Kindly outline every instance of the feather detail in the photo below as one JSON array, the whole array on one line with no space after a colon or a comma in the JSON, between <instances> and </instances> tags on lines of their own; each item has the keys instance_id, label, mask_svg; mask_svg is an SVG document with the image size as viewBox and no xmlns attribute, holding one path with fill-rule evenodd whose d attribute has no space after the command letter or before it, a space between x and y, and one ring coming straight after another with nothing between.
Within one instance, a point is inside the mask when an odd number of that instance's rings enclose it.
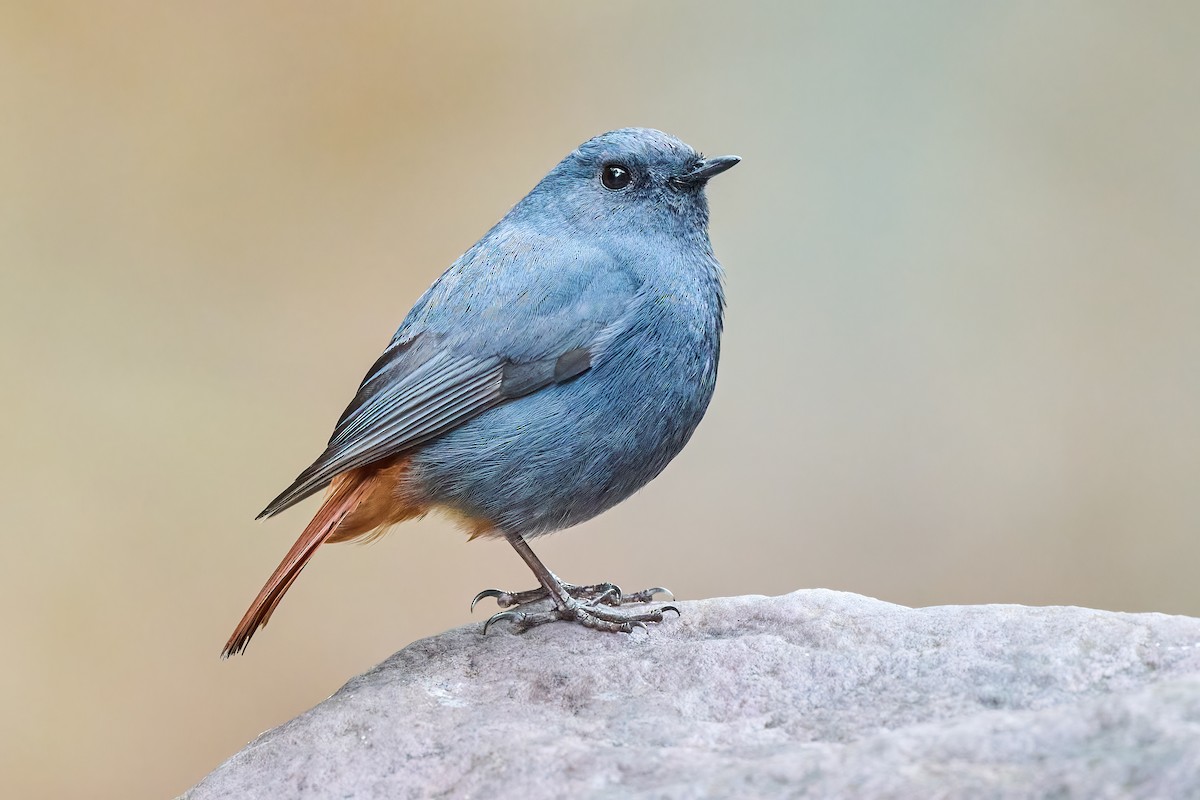
<instances>
[{"instance_id":1,"label":"feather detail","mask_svg":"<svg viewBox=\"0 0 1200 800\"><path fill-rule=\"evenodd\" d=\"M328 495L316 514L263 587L227 642L222 653L223 658L243 652L256 631L266 625L282 598L322 543L372 539L383 534L393 524L425 513L426 507L414 501L407 489L405 478L409 459L403 458L345 472L335 477Z\"/></svg>"}]
</instances>

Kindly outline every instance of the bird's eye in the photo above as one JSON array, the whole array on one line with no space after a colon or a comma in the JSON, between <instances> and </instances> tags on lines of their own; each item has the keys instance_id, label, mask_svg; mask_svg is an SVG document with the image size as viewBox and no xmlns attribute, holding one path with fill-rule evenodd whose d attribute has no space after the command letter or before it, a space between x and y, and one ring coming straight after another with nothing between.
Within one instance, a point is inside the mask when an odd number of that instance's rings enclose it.
<instances>
[{"instance_id":1,"label":"bird's eye","mask_svg":"<svg viewBox=\"0 0 1200 800\"><path fill-rule=\"evenodd\" d=\"M622 164L613 162L603 165L601 172L601 180L602 184L605 188L613 191L617 191L623 189L629 185L632 179L632 173L629 168Z\"/></svg>"}]
</instances>

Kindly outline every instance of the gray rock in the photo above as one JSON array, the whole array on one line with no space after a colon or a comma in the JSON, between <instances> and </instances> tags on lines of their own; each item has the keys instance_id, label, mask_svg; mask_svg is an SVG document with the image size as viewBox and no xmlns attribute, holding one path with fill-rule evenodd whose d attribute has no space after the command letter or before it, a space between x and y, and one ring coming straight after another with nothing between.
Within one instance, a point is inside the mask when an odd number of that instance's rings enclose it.
<instances>
[{"instance_id":1,"label":"gray rock","mask_svg":"<svg viewBox=\"0 0 1200 800\"><path fill-rule=\"evenodd\" d=\"M602 634L559 623L516 636L497 626L485 639L476 624L411 644L310 711L256 739L185 795L188 800L219 798L702 798L1200 798L1200 619L1152 614L1123 614L1069 607L971 606L911 609L849 594L813 589L775 598L741 597L679 603L683 616L634 635Z\"/></svg>"}]
</instances>

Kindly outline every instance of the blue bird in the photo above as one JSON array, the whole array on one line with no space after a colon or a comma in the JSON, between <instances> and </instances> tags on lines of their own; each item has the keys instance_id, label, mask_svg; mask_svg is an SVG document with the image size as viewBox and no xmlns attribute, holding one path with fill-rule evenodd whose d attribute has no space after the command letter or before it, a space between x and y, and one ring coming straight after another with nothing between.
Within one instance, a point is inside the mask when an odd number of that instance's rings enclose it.
<instances>
[{"instance_id":1,"label":"blue bird","mask_svg":"<svg viewBox=\"0 0 1200 800\"><path fill-rule=\"evenodd\" d=\"M488 624L503 618L520 630L558 619L621 633L662 619L666 607L639 612L620 605L649 602L662 588L624 595L612 584L576 586L562 582L533 554L526 539L586 521L630 496L659 474L685 445L705 413L715 387L723 313L722 270L711 250L706 181L740 162L737 156L704 158L685 143L658 130L628 128L593 137L568 155L422 295L365 377L319 458L259 515L270 517L329 486L321 507L251 605L224 648L223 656L242 652L321 544L372 539L398 523L435 510L451 513L471 536L505 537L538 578L540 588L524 592L483 591L475 598L494 597L503 609Z\"/></svg>"}]
</instances>

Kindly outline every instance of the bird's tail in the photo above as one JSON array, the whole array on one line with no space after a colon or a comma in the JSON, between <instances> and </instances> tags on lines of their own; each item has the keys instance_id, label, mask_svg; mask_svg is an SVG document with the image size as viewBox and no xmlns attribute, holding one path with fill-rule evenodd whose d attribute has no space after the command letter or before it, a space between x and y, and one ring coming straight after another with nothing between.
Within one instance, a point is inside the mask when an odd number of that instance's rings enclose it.
<instances>
[{"instance_id":1,"label":"bird's tail","mask_svg":"<svg viewBox=\"0 0 1200 800\"><path fill-rule=\"evenodd\" d=\"M343 480L336 480L319 510L263 587L247 611L224 647L222 658L241 653L257 630L265 625L282 598L320 545L330 538L344 521L357 510L377 486L377 475L361 471L354 471L340 476Z\"/></svg>"}]
</instances>

